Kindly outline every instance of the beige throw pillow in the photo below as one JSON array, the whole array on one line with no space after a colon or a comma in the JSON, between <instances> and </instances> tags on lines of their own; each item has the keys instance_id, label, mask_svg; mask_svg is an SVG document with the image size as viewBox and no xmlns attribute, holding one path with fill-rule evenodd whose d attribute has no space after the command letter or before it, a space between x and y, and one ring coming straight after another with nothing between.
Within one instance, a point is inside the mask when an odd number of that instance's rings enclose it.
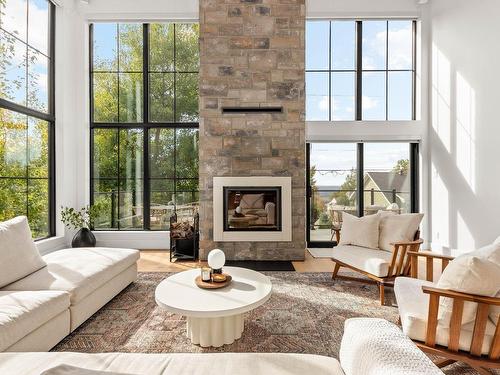
<instances>
[{"instance_id":1,"label":"beige throw pillow","mask_svg":"<svg viewBox=\"0 0 500 375\"><path fill-rule=\"evenodd\" d=\"M392 251L393 247L390 243L399 242L406 242L413 241L415 234L417 231L424 215L419 213L405 214L391 214L383 212L376 214L381 217L380 222L380 233L378 247L383 250Z\"/></svg>"},{"instance_id":2,"label":"beige throw pillow","mask_svg":"<svg viewBox=\"0 0 500 375\"><path fill-rule=\"evenodd\" d=\"M380 216L378 215L370 215L359 218L353 215L343 212L343 220L340 240L339 245L352 245L377 249L378 247L379 228Z\"/></svg>"},{"instance_id":3,"label":"beige throw pillow","mask_svg":"<svg viewBox=\"0 0 500 375\"><path fill-rule=\"evenodd\" d=\"M32 238L31 233L26 216L20 216L7 221L0 222L0 287L4 286L20 279L38 270L47 265L41 257Z\"/></svg>"},{"instance_id":4,"label":"beige throw pillow","mask_svg":"<svg viewBox=\"0 0 500 375\"><path fill-rule=\"evenodd\" d=\"M500 237L489 245L483 247L467 254L467 255L472 256L476 256L482 259L488 260L500 266ZM500 306L490 306L490 312L489 316L496 325L500 316ZM500 292L495 296L500 299Z\"/></svg>"},{"instance_id":5,"label":"beige throw pillow","mask_svg":"<svg viewBox=\"0 0 500 375\"><path fill-rule=\"evenodd\" d=\"M453 290L454 291L485 296L494 296L500 291L500 266L490 261L477 257L466 254L456 258L446 267L437 283L437 288ZM441 324L448 325L450 321L452 312L453 302L452 298L440 298L439 312L438 315ZM474 321L477 308L477 303L469 302L465 302L462 317L462 325Z\"/></svg>"},{"instance_id":6,"label":"beige throw pillow","mask_svg":"<svg viewBox=\"0 0 500 375\"><path fill-rule=\"evenodd\" d=\"M264 207L264 194L243 194L240 201L240 207L243 209L263 209Z\"/></svg>"}]
</instances>

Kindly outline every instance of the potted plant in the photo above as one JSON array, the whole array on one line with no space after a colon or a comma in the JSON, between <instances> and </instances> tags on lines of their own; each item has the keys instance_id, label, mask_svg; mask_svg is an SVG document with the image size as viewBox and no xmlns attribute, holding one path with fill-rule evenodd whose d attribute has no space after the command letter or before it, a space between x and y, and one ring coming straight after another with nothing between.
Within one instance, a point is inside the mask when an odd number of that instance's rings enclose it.
<instances>
[{"instance_id":1,"label":"potted plant","mask_svg":"<svg viewBox=\"0 0 500 375\"><path fill-rule=\"evenodd\" d=\"M82 247L95 247L96 243L96 239L90 228L92 227L97 213L95 206L86 206L77 211L71 207L61 207L61 220L67 228L78 230L73 239L71 244L73 248Z\"/></svg>"}]
</instances>

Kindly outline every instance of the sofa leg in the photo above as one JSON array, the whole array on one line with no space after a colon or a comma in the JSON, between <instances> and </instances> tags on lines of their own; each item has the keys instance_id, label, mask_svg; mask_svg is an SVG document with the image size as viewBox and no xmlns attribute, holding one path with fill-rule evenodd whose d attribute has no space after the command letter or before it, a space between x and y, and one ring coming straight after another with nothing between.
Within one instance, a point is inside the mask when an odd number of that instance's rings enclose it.
<instances>
[{"instance_id":1,"label":"sofa leg","mask_svg":"<svg viewBox=\"0 0 500 375\"><path fill-rule=\"evenodd\" d=\"M381 283L378 283L379 288L380 300L380 304L383 305L385 304L385 291L384 284L380 282Z\"/></svg>"},{"instance_id":2,"label":"sofa leg","mask_svg":"<svg viewBox=\"0 0 500 375\"><path fill-rule=\"evenodd\" d=\"M332 276L332 280L336 280L335 279L340 268L341 267L340 264L336 263L335 262L334 272L333 270Z\"/></svg>"}]
</instances>

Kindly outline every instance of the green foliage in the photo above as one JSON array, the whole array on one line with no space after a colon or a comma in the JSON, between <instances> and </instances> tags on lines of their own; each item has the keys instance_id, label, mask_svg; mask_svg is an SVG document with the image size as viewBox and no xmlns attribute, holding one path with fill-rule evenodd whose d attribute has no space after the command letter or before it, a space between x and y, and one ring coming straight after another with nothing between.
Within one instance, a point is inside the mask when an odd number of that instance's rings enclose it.
<instances>
[{"instance_id":1,"label":"green foliage","mask_svg":"<svg viewBox=\"0 0 500 375\"><path fill-rule=\"evenodd\" d=\"M340 187L341 191L333 193L332 192L331 199L336 199L337 205L346 206L354 206L355 204L356 191L357 181L357 174L356 170L352 169L347 175L345 181Z\"/></svg>"},{"instance_id":2,"label":"green foliage","mask_svg":"<svg viewBox=\"0 0 500 375\"><path fill-rule=\"evenodd\" d=\"M409 170L410 165L408 159L399 159L396 164L393 168L393 172L394 172L401 175L407 175Z\"/></svg>"},{"instance_id":3,"label":"green foliage","mask_svg":"<svg viewBox=\"0 0 500 375\"><path fill-rule=\"evenodd\" d=\"M95 220L99 213L100 208L99 209L99 205L89 206L82 207L79 211L71 207L61 207L61 220L65 225L67 227L71 229L77 229L86 228L91 229Z\"/></svg>"}]
</instances>

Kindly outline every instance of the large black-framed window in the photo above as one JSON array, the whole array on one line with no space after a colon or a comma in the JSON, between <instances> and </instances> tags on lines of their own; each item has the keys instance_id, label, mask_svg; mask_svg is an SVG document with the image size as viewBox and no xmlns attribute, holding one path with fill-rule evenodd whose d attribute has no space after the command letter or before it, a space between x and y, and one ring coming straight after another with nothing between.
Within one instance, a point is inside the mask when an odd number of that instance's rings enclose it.
<instances>
[{"instance_id":1,"label":"large black-framed window","mask_svg":"<svg viewBox=\"0 0 500 375\"><path fill-rule=\"evenodd\" d=\"M308 225L307 238L309 247L333 246L335 238L331 229L338 222L343 212L359 216L374 214L381 210L399 213L419 212L419 142L385 141L383 142L311 142L307 144L306 153L307 177L307 221Z\"/></svg>"},{"instance_id":2,"label":"large black-framed window","mask_svg":"<svg viewBox=\"0 0 500 375\"><path fill-rule=\"evenodd\" d=\"M90 52L91 184L91 204L97 207L98 217L94 225L96 230L169 230L169 217L173 212L189 214L198 203L198 76L199 62L198 39L198 23L94 23L90 25Z\"/></svg>"},{"instance_id":3,"label":"large black-framed window","mask_svg":"<svg viewBox=\"0 0 500 375\"><path fill-rule=\"evenodd\" d=\"M363 20L337 19L333 20L307 20L306 25L306 121L402 121L416 119L416 43L417 21L413 19L367 19Z\"/></svg>"},{"instance_id":4,"label":"large black-framed window","mask_svg":"<svg viewBox=\"0 0 500 375\"><path fill-rule=\"evenodd\" d=\"M54 91L55 7L49 0L0 0L0 222L19 215L27 215L34 239L42 239L55 235L55 114Z\"/></svg>"}]
</instances>

